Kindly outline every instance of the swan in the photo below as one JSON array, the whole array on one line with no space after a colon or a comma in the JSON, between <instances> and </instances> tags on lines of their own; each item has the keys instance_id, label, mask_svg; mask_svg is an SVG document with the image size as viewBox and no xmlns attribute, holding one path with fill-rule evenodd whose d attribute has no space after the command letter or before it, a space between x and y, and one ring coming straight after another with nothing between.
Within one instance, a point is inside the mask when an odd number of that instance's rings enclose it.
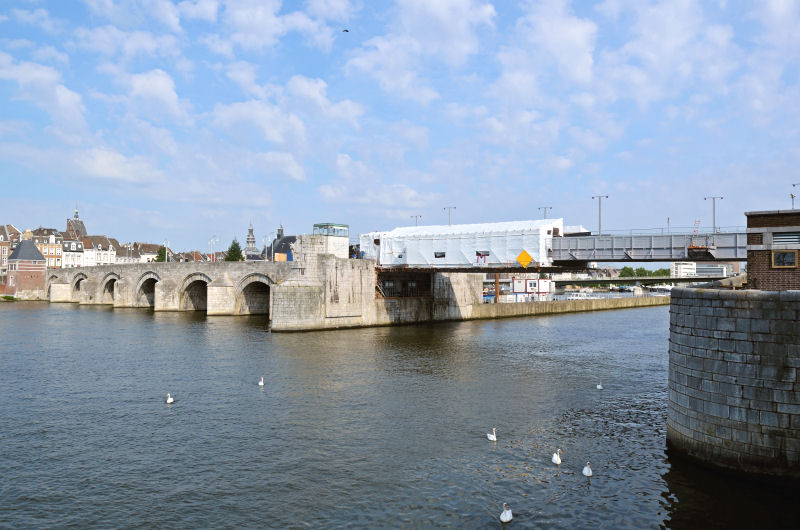
<instances>
[{"instance_id":1,"label":"swan","mask_svg":"<svg viewBox=\"0 0 800 530\"><path fill-rule=\"evenodd\" d=\"M552 458L552 462L560 466L561 462L561 459L560 454L562 454L562 450L557 448L557 452L553 453Z\"/></svg>"},{"instance_id":2,"label":"swan","mask_svg":"<svg viewBox=\"0 0 800 530\"><path fill-rule=\"evenodd\" d=\"M593 476L592 475L591 465L588 461L585 467L584 467L582 472L584 476L589 477Z\"/></svg>"},{"instance_id":3,"label":"swan","mask_svg":"<svg viewBox=\"0 0 800 530\"><path fill-rule=\"evenodd\" d=\"M174 400L170 393L167 393L166 398L166 404L171 404L175 401Z\"/></svg>"},{"instance_id":4,"label":"swan","mask_svg":"<svg viewBox=\"0 0 800 530\"><path fill-rule=\"evenodd\" d=\"M264 380L263 375L260 379L260 381L258 383L259 386L263 387L264 385Z\"/></svg>"},{"instance_id":5,"label":"swan","mask_svg":"<svg viewBox=\"0 0 800 530\"><path fill-rule=\"evenodd\" d=\"M496 442L497 441L496 432L496 428L492 428L492 433L487 433L487 439L490 441Z\"/></svg>"},{"instance_id":6,"label":"swan","mask_svg":"<svg viewBox=\"0 0 800 530\"><path fill-rule=\"evenodd\" d=\"M502 523L506 523L510 522L513 518L513 515L510 507L507 503L503 503L503 510L501 514L500 515L500 520Z\"/></svg>"},{"instance_id":7,"label":"swan","mask_svg":"<svg viewBox=\"0 0 800 530\"><path fill-rule=\"evenodd\" d=\"M601 381L600 383L596 385L596 388L599 390L603 390L604 387L603 386Z\"/></svg>"}]
</instances>

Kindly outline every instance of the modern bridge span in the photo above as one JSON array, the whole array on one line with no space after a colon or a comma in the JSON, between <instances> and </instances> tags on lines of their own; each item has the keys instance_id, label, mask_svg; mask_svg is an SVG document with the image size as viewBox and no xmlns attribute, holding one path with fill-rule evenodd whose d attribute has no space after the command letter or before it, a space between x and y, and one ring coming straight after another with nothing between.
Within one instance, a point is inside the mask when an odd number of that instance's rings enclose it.
<instances>
[{"instance_id":1,"label":"modern bridge span","mask_svg":"<svg viewBox=\"0 0 800 530\"><path fill-rule=\"evenodd\" d=\"M554 265L566 266L576 262L657 262L680 261L743 261L747 259L746 247L747 243L747 233L735 233L632 235L599 235L568 237L553 237L550 255Z\"/></svg>"}]
</instances>

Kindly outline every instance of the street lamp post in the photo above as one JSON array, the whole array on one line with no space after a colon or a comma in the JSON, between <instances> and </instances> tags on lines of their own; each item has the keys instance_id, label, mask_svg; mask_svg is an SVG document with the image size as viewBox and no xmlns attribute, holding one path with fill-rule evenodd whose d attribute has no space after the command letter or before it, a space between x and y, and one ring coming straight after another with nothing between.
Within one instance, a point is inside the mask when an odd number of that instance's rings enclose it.
<instances>
[{"instance_id":1,"label":"street lamp post","mask_svg":"<svg viewBox=\"0 0 800 530\"><path fill-rule=\"evenodd\" d=\"M704 197L704 200L712 199L712 233L715 234L717 233L715 218L715 202L717 198L721 200L725 197L719 196L712 196L708 197Z\"/></svg>"},{"instance_id":2,"label":"street lamp post","mask_svg":"<svg viewBox=\"0 0 800 530\"><path fill-rule=\"evenodd\" d=\"M540 207L536 208L539 210L543 210L543 218L546 219L547 219L547 209L552 210L552 207L550 206L546 206L544 207Z\"/></svg>"},{"instance_id":3,"label":"street lamp post","mask_svg":"<svg viewBox=\"0 0 800 530\"><path fill-rule=\"evenodd\" d=\"M609 197L606 195L599 195L597 196L592 196L592 199L598 199L598 235L602 235L601 223L602 205L602 199L605 198L607 199Z\"/></svg>"},{"instance_id":4,"label":"street lamp post","mask_svg":"<svg viewBox=\"0 0 800 530\"><path fill-rule=\"evenodd\" d=\"M444 207L443 209L448 211L448 225L451 225L451 210L453 210L457 208L454 206L451 207Z\"/></svg>"},{"instance_id":5,"label":"street lamp post","mask_svg":"<svg viewBox=\"0 0 800 530\"><path fill-rule=\"evenodd\" d=\"M219 241L218 237L214 234L208 243L211 249L212 258L212 262L215 262L215 255L214 248L215 244Z\"/></svg>"},{"instance_id":6,"label":"street lamp post","mask_svg":"<svg viewBox=\"0 0 800 530\"><path fill-rule=\"evenodd\" d=\"M410 217L414 219L415 221L415 226L418 226L418 219L423 217L421 216L423 215L411 215Z\"/></svg>"},{"instance_id":7,"label":"street lamp post","mask_svg":"<svg viewBox=\"0 0 800 530\"><path fill-rule=\"evenodd\" d=\"M794 200L796 197L796 195L794 193L790 193L790 195L792 203L792 210L794 210Z\"/></svg>"},{"instance_id":8,"label":"street lamp post","mask_svg":"<svg viewBox=\"0 0 800 530\"><path fill-rule=\"evenodd\" d=\"M165 262L169 262L169 253L168 249L169 245L169 241L165 239L164 241L165 253Z\"/></svg>"}]
</instances>

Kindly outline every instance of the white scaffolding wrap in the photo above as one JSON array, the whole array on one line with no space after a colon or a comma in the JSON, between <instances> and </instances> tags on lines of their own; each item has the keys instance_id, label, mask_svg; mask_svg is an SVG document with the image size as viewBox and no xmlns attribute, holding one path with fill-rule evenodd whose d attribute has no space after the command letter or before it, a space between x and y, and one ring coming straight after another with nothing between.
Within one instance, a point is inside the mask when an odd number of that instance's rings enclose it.
<instances>
[{"instance_id":1,"label":"white scaffolding wrap","mask_svg":"<svg viewBox=\"0 0 800 530\"><path fill-rule=\"evenodd\" d=\"M364 258L376 259L381 266L438 267L466 267L519 266L518 259L524 250L533 261L527 266L549 266L552 262L548 255L553 236L563 235L563 219L536 220L474 224L403 227L383 232L373 232L360 235L360 247Z\"/></svg>"}]
</instances>

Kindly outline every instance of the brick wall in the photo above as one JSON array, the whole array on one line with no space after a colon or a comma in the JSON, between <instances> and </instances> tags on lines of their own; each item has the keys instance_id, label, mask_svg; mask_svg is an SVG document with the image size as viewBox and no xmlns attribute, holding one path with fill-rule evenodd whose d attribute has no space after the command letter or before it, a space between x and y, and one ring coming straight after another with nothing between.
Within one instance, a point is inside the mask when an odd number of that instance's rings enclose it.
<instances>
[{"instance_id":1,"label":"brick wall","mask_svg":"<svg viewBox=\"0 0 800 530\"><path fill-rule=\"evenodd\" d=\"M670 448L713 466L731 470L761 474L800 477L800 328L800 292L733 291L675 288L671 292L669 359L669 390L667 428L667 441Z\"/></svg>"},{"instance_id":2,"label":"brick wall","mask_svg":"<svg viewBox=\"0 0 800 530\"><path fill-rule=\"evenodd\" d=\"M769 291L792 290L800 290L800 268L772 268L772 251L768 250L747 250L748 275L747 284L748 288Z\"/></svg>"},{"instance_id":3,"label":"brick wall","mask_svg":"<svg viewBox=\"0 0 800 530\"><path fill-rule=\"evenodd\" d=\"M799 213L787 214L780 214L770 213L762 215L754 214L748 214L747 221L747 228L760 228L786 226L800 226L800 211Z\"/></svg>"}]
</instances>

